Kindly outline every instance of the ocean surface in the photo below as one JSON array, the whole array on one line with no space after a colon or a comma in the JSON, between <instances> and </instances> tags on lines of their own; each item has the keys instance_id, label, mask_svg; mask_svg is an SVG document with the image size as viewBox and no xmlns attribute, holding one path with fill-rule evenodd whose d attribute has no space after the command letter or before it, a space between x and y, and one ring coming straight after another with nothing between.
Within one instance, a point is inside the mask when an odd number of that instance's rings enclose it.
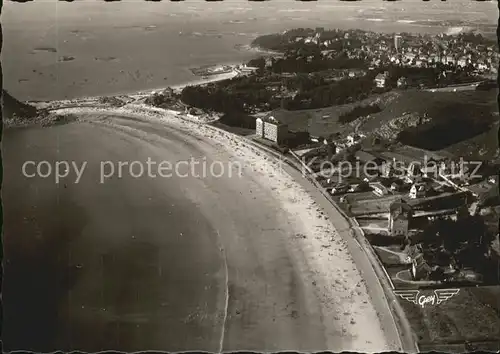
<instances>
[{"instance_id":1,"label":"ocean surface","mask_svg":"<svg viewBox=\"0 0 500 354\"><path fill-rule=\"evenodd\" d=\"M199 0L172 2L125 1L110 3L94 0L87 0L68 3L51 0L40 0L26 3L4 2L2 18L4 40L2 54L4 88L20 100L47 100L131 92L184 83L196 79L188 69L207 64L244 62L259 54L238 48L250 43L256 36L299 27L356 28L385 32L452 33L470 29L492 34L496 30L498 11L496 2L478 2L469 0L437 1L406 0L393 2L376 0L342 3L336 0L312 2L273 0L265 2L249 2L245 0L227 0L223 2L209 3Z\"/></svg>"}]
</instances>

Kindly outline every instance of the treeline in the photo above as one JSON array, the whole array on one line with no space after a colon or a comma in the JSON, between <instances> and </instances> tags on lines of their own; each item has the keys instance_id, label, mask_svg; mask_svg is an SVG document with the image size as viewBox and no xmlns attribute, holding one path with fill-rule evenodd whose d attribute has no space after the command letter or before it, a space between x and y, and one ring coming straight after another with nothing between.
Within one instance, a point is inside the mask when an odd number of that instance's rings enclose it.
<instances>
[{"instance_id":1,"label":"treeline","mask_svg":"<svg viewBox=\"0 0 500 354\"><path fill-rule=\"evenodd\" d=\"M494 236L488 229L482 216L472 216L465 214L456 221L448 219L439 218L422 232L417 237L422 244L425 257L431 264L440 264L439 258L443 256L447 258L445 264L450 264L450 259L457 269L464 267L472 267L479 271L483 272L488 270L483 268L486 260L485 255L491 246Z\"/></svg>"},{"instance_id":2,"label":"treeline","mask_svg":"<svg viewBox=\"0 0 500 354\"><path fill-rule=\"evenodd\" d=\"M251 44L252 46L270 50L279 51L285 51L292 48L294 43L290 42L298 37L306 37L314 35L315 30L308 28L298 28L296 29L290 30L283 33L279 33L271 34L260 36L253 40Z\"/></svg>"},{"instance_id":3,"label":"treeline","mask_svg":"<svg viewBox=\"0 0 500 354\"><path fill-rule=\"evenodd\" d=\"M280 100L273 98L273 93L266 88L266 83L261 81L255 76L247 77L235 78L204 86L188 86L183 89L181 93L181 100L186 104L209 111L214 111L224 113L252 113L256 109L272 110L280 106Z\"/></svg>"},{"instance_id":4,"label":"treeline","mask_svg":"<svg viewBox=\"0 0 500 354\"><path fill-rule=\"evenodd\" d=\"M422 85L427 87L442 86L478 81L478 79L472 75L474 68L471 66L463 68L450 65L439 64L435 67L405 67L391 64L380 67L379 72L387 71L389 75L386 81L386 86L389 88L396 88L398 79L402 77L406 78L409 86L414 86L416 87ZM442 73L446 71L446 75Z\"/></svg>"},{"instance_id":5,"label":"treeline","mask_svg":"<svg viewBox=\"0 0 500 354\"><path fill-rule=\"evenodd\" d=\"M343 55L335 58L322 58L321 56L317 56L310 59L306 57L291 57L279 59L272 63L270 70L274 73L311 73L323 71L331 69L364 69L368 68L368 64L365 60L354 58L349 58Z\"/></svg>"},{"instance_id":6,"label":"treeline","mask_svg":"<svg viewBox=\"0 0 500 354\"><path fill-rule=\"evenodd\" d=\"M266 61L263 57L250 60L246 65L259 68L261 74L266 70L273 73L312 73L335 69L367 69L369 65L368 61L363 58L349 58L344 52L340 52L336 57L323 57L318 47L309 46L308 50L301 50L291 53L284 58L272 58L266 67Z\"/></svg>"},{"instance_id":7,"label":"treeline","mask_svg":"<svg viewBox=\"0 0 500 354\"><path fill-rule=\"evenodd\" d=\"M345 79L332 83L327 83L319 76L298 76L287 81L289 86L299 85L301 90L294 96L282 99L277 97L269 88L272 77L265 79L254 76L236 78L205 86L186 86L181 93L181 98L184 103L198 108L225 113L233 112L252 113L257 110L270 110L280 107L290 110L321 108L353 102L368 97L375 89L373 80L375 72L362 77Z\"/></svg>"},{"instance_id":8,"label":"treeline","mask_svg":"<svg viewBox=\"0 0 500 354\"><path fill-rule=\"evenodd\" d=\"M380 112L382 109L376 104L370 104L372 105L358 106L356 107L352 110L348 112L341 114L338 119L339 123L343 124L351 122L360 117L367 116L367 115Z\"/></svg>"},{"instance_id":9,"label":"treeline","mask_svg":"<svg viewBox=\"0 0 500 354\"><path fill-rule=\"evenodd\" d=\"M322 29L300 28L287 31L283 33L279 33L260 36L253 40L251 45L260 48L282 52L297 49L304 45L303 41L296 42L296 39L300 37L304 38L313 36L317 33L321 32L321 41L331 40L334 41L333 45L341 44L345 38L347 32L349 35L349 43L351 44L351 48L359 43L355 35L361 35L369 32L358 29L345 30L337 29L326 30Z\"/></svg>"},{"instance_id":10,"label":"treeline","mask_svg":"<svg viewBox=\"0 0 500 354\"><path fill-rule=\"evenodd\" d=\"M345 79L330 84L314 87L310 89L299 92L293 99L286 101L285 108L291 110L314 109L349 103L367 98L370 94L376 90L374 82L374 73L370 73L362 77Z\"/></svg>"}]
</instances>

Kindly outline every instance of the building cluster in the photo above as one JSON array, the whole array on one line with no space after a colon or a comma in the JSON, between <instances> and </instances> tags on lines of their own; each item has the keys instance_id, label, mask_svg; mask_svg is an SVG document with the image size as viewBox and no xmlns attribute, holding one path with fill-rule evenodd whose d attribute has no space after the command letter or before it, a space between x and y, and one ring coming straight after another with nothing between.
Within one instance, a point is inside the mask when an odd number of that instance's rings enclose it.
<instances>
[{"instance_id":1,"label":"building cluster","mask_svg":"<svg viewBox=\"0 0 500 354\"><path fill-rule=\"evenodd\" d=\"M366 136L360 133L354 133L345 136L327 137L309 137L311 143L320 143L328 147L328 152L324 158L329 161L338 161L339 154L344 150L352 151L352 156L348 158L355 162L356 168L363 171L353 171L353 178L344 176L342 181L337 181L333 178L328 180L326 186L332 194L340 194L355 191L361 180L368 183L372 192L377 196L400 195L409 200L434 197L444 194L470 192L474 197L479 195L469 187L486 179L489 184L494 185L497 181L496 176L480 176L476 173L475 168L469 168L466 161L458 159L454 160L448 158L438 159L430 158L423 161L414 161L414 158L391 152L378 152L358 148ZM256 136L279 146L285 143L293 136L294 132L289 131L285 110L278 109L265 116L256 119ZM362 175L368 172L369 176Z\"/></svg>"},{"instance_id":2,"label":"building cluster","mask_svg":"<svg viewBox=\"0 0 500 354\"><path fill-rule=\"evenodd\" d=\"M455 36L439 35L439 36L403 34L390 34L367 32L356 30L348 31L320 31L309 37L297 37L294 41L318 45L322 50L322 56L334 58L339 52L343 52L350 58L355 58L367 60L375 67L391 63L402 66L425 67L434 67L441 64L464 68L468 66L478 73L497 73L498 61L498 53L494 45L489 43L478 41L474 43L468 40L466 36L459 35ZM324 39L325 34L332 38Z\"/></svg>"},{"instance_id":3,"label":"building cluster","mask_svg":"<svg viewBox=\"0 0 500 354\"><path fill-rule=\"evenodd\" d=\"M427 279L441 267L426 259L421 250L412 253L412 247L420 246L419 238L425 227L433 224L437 218L450 218L458 221L467 216L483 216L483 211L491 212L491 208L484 203L486 197L477 194L472 187L481 182L490 190L498 189L498 179L497 175L485 176L477 176L474 168L467 168L467 164L460 160L432 158L414 162L415 157L405 156L405 152L378 151L361 148L366 137L361 134L352 134L345 136L338 134L327 138L319 137L313 138L318 147L327 147L328 154L321 154L319 160L338 161L335 155L344 150L353 152L349 158L341 157L342 161L350 161L352 170L346 175L342 164L333 164L334 173L320 169L316 164L308 165L317 181L335 198L340 202L340 206L352 214L353 205L357 210L353 215L357 218L362 214L371 221L369 228L394 238L397 243L402 242L401 249L406 256L405 264L411 264L411 274L413 279ZM256 136L278 145L290 138L293 133L288 130L286 111L278 110L256 120ZM460 279L461 275L454 273L445 279ZM317 158L317 150L311 150ZM328 177L322 174L326 172ZM378 219L382 221L372 221Z\"/></svg>"}]
</instances>

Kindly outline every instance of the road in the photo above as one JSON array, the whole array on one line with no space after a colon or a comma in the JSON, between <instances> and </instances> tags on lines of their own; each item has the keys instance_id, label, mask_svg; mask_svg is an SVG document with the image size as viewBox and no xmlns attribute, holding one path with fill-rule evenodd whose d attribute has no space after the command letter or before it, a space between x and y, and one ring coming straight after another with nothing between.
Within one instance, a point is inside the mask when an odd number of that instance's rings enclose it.
<instances>
[{"instance_id":1,"label":"road","mask_svg":"<svg viewBox=\"0 0 500 354\"><path fill-rule=\"evenodd\" d=\"M468 91L472 91L476 90L477 87L482 81L478 82L476 82L464 84L456 85L452 85L445 87L440 88L426 89L426 91L435 92L449 92Z\"/></svg>"},{"instance_id":2,"label":"road","mask_svg":"<svg viewBox=\"0 0 500 354\"><path fill-rule=\"evenodd\" d=\"M349 336L333 323L325 323L319 298L306 261L289 246L290 235L297 233L295 221L251 174L236 178L228 176L199 178L184 174L168 177L145 175L136 178L125 168L120 179L116 174L101 182L101 162L108 161L116 166L120 162L168 161L173 162L206 157L208 162L232 160L212 142L183 134L162 124L130 118L105 116L101 119L42 128L10 129L4 132L3 148L4 168L3 194L4 224L3 342L6 351L22 349L35 351L72 350L95 351L110 349L126 351L151 350L179 351L204 350L213 352L243 350L267 351L290 350L311 351L348 349ZM77 184L77 171L70 167L67 176L57 183L53 177L25 177L21 171L25 161L42 162L71 161L77 166L87 163ZM37 170L30 164L27 173L32 174Z\"/></svg>"}]
</instances>

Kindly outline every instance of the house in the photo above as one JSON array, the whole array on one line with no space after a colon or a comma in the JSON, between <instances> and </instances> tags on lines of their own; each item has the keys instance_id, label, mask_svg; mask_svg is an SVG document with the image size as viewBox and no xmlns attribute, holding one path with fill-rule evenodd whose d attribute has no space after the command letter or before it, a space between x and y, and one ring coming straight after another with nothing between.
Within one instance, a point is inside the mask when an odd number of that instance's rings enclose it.
<instances>
[{"instance_id":1,"label":"house","mask_svg":"<svg viewBox=\"0 0 500 354\"><path fill-rule=\"evenodd\" d=\"M256 135L261 138L267 139L276 143L279 145L283 143L289 136L288 125L283 122L282 118L285 113L285 110L277 110L264 117L256 119Z\"/></svg>"},{"instance_id":2,"label":"house","mask_svg":"<svg viewBox=\"0 0 500 354\"><path fill-rule=\"evenodd\" d=\"M354 157L364 163L370 163L373 167L380 166L385 162L385 160L370 153L362 150L357 150Z\"/></svg>"},{"instance_id":3,"label":"house","mask_svg":"<svg viewBox=\"0 0 500 354\"><path fill-rule=\"evenodd\" d=\"M256 136L261 137L265 136L264 135L264 122L262 118L257 118L256 121Z\"/></svg>"},{"instance_id":4,"label":"house","mask_svg":"<svg viewBox=\"0 0 500 354\"><path fill-rule=\"evenodd\" d=\"M422 175L422 170L421 172L420 164L416 162L411 162L409 166L408 165L407 173L408 177L412 178L413 177L418 177Z\"/></svg>"},{"instance_id":5,"label":"house","mask_svg":"<svg viewBox=\"0 0 500 354\"><path fill-rule=\"evenodd\" d=\"M173 97L174 95L174 91L171 87L167 87L167 88L163 90L163 95L167 97Z\"/></svg>"},{"instance_id":6,"label":"house","mask_svg":"<svg viewBox=\"0 0 500 354\"><path fill-rule=\"evenodd\" d=\"M397 181L392 182L389 188L390 188L390 190L397 192L402 190L404 188L404 184L403 181L399 180L395 180Z\"/></svg>"},{"instance_id":7,"label":"house","mask_svg":"<svg viewBox=\"0 0 500 354\"><path fill-rule=\"evenodd\" d=\"M461 67L465 67L467 64L466 58L461 58L457 61L457 65Z\"/></svg>"},{"instance_id":8,"label":"house","mask_svg":"<svg viewBox=\"0 0 500 354\"><path fill-rule=\"evenodd\" d=\"M413 211L411 206L401 199L392 203L389 208L389 224L388 231L391 236L397 236L399 235L407 237L408 235L409 224L411 220L413 215Z\"/></svg>"},{"instance_id":9,"label":"house","mask_svg":"<svg viewBox=\"0 0 500 354\"><path fill-rule=\"evenodd\" d=\"M416 257L412 259L412 263L411 274L413 279L416 280L423 280L428 279L432 271L432 269L428 264L424 258L422 253L421 253L416 256Z\"/></svg>"},{"instance_id":10,"label":"house","mask_svg":"<svg viewBox=\"0 0 500 354\"><path fill-rule=\"evenodd\" d=\"M387 163L383 163L381 167L381 175L386 178L390 177L393 175L394 171L394 167L392 163L390 162L385 162Z\"/></svg>"},{"instance_id":11,"label":"house","mask_svg":"<svg viewBox=\"0 0 500 354\"><path fill-rule=\"evenodd\" d=\"M387 191L383 186L375 184L372 184L371 187L374 194L378 196L382 197L388 194Z\"/></svg>"},{"instance_id":12,"label":"house","mask_svg":"<svg viewBox=\"0 0 500 354\"><path fill-rule=\"evenodd\" d=\"M414 183L410 189L409 196L411 199L422 198L426 196L428 192L428 187L426 183Z\"/></svg>"},{"instance_id":13,"label":"house","mask_svg":"<svg viewBox=\"0 0 500 354\"><path fill-rule=\"evenodd\" d=\"M376 76L374 80L377 88L384 88L386 85L386 81L389 75L389 74L387 71L383 73L380 73Z\"/></svg>"},{"instance_id":14,"label":"house","mask_svg":"<svg viewBox=\"0 0 500 354\"><path fill-rule=\"evenodd\" d=\"M407 81L406 77L400 77L399 79L398 77L397 83L397 87L400 88L406 88L407 86Z\"/></svg>"},{"instance_id":15,"label":"house","mask_svg":"<svg viewBox=\"0 0 500 354\"><path fill-rule=\"evenodd\" d=\"M427 177L426 178L430 176L434 177L434 178L438 176L438 169L439 165L438 161L432 158L431 158L425 162L425 166L422 167L421 170L423 177Z\"/></svg>"},{"instance_id":16,"label":"house","mask_svg":"<svg viewBox=\"0 0 500 354\"><path fill-rule=\"evenodd\" d=\"M359 142L365 136L361 134L355 134L351 135L348 135L346 138L347 142L346 143L347 146L351 146Z\"/></svg>"},{"instance_id":17,"label":"house","mask_svg":"<svg viewBox=\"0 0 500 354\"><path fill-rule=\"evenodd\" d=\"M333 155L337 154L337 147L334 141L329 141L328 139L324 139L323 142L323 144L326 148L328 157L328 160L331 160L333 156Z\"/></svg>"}]
</instances>

